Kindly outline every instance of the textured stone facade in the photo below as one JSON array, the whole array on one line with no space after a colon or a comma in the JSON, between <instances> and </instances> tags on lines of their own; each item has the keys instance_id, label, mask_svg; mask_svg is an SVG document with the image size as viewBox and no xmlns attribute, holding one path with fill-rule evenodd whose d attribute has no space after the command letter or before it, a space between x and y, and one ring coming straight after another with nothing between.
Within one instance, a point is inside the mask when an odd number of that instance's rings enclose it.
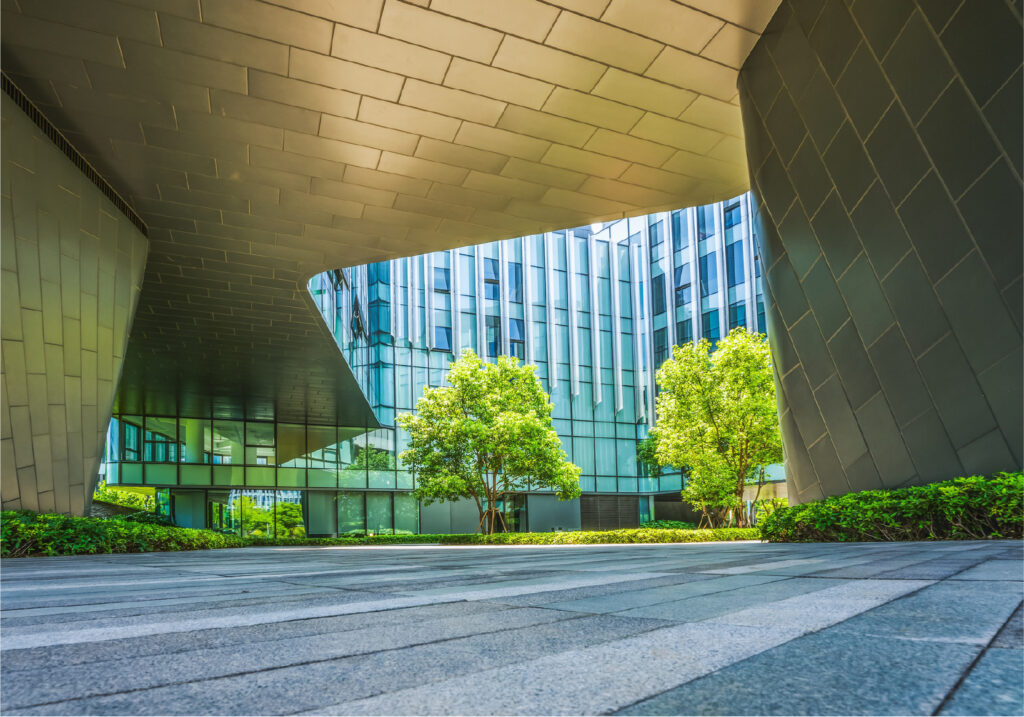
<instances>
[{"instance_id":1,"label":"textured stone facade","mask_svg":"<svg viewBox=\"0 0 1024 717\"><path fill-rule=\"evenodd\" d=\"M2 223L2 348L0 470L3 508L85 514L91 497L120 374L128 334L139 293L148 247L147 238L8 96L2 96L3 183L0 191Z\"/></svg>"},{"instance_id":2,"label":"textured stone facade","mask_svg":"<svg viewBox=\"0 0 1024 717\"><path fill-rule=\"evenodd\" d=\"M791 500L798 502L869 488L887 488L1021 467L1022 460L1022 345L1021 21L1019 7L1002 2L937 3L911 0L803 2L784 0L741 72L740 92L753 190L758 203L759 239L770 303L768 318L775 357Z\"/></svg>"}]
</instances>

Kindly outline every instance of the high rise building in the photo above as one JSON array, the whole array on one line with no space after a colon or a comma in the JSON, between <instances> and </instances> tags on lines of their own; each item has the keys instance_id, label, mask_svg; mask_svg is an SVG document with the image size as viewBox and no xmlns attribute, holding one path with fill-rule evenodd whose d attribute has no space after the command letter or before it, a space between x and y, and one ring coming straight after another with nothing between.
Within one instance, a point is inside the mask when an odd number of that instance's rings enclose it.
<instances>
[{"instance_id":1,"label":"high rise building","mask_svg":"<svg viewBox=\"0 0 1024 717\"><path fill-rule=\"evenodd\" d=\"M277 487L279 501L304 505L310 535L328 535L357 531L455 532L475 530L478 521L474 505L442 504L419 506L409 495L416 478L400 464L407 437L394 423L397 414L413 410L425 387L444 385L449 364L468 348L489 361L506 354L535 365L554 406L553 421L569 459L581 467L582 498L563 504L544 492L521 496L506 508L520 529L631 527L652 516L653 496L668 493L677 500L682 478L677 471L652 477L636 458L636 447L654 421L655 373L674 345L706 338L713 342L736 327L765 331L759 263L751 230L749 194L716 204L523 237L320 273L308 284L311 293L380 425L332 427L197 419L115 415L110 437L108 483L146 484L168 492L175 519L190 525L241 526L246 505L265 505Z\"/></svg>"}]
</instances>

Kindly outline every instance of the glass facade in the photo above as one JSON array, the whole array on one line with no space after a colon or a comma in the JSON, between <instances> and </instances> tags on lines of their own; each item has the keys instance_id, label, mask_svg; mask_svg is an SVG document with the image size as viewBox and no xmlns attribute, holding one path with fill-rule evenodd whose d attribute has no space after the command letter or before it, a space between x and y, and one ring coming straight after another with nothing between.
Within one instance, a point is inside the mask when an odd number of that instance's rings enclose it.
<instances>
[{"instance_id":1,"label":"glass facade","mask_svg":"<svg viewBox=\"0 0 1024 717\"><path fill-rule=\"evenodd\" d=\"M509 354L534 365L553 403L553 421L569 459L580 467L582 493L645 496L682 488L678 472L651 478L636 459L636 442L646 436L654 417L655 371L674 345L706 338L715 341L737 325L764 332L764 311L747 194L727 202L326 272L311 279L310 292L382 427L377 429L155 416L115 416L107 442L107 483L152 486L170 490L174 520L237 531L283 534L335 535L351 532L414 532L421 529L418 505L409 493L416 480L399 459L408 437L394 425L396 415L412 411L424 388L444 385L449 364L469 347L487 359ZM525 525L526 501L520 501L515 519ZM646 500L636 500L638 515L646 509Z\"/></svg>"}]
</instances>

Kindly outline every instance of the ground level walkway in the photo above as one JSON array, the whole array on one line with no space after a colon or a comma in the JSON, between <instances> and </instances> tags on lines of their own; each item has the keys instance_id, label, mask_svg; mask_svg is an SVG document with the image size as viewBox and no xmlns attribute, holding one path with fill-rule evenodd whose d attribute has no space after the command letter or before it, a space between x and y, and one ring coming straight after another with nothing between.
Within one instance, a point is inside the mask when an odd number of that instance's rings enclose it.
<instances>
[{"instance_id":1,"label":"ground level walkway","mask_svg":"<svg viewBox=\"0 0 1024 717\"><path fill-rule=\"evenodd\" d=\"M265 714L430 715L695 714L1020 714L1024 712L1022 676L1022 543L1002 541L883 544L726 544L487 547L263 548L201 552L9 560L2 563L0 710L5 714Z\"/></svg>"}]
</instances>

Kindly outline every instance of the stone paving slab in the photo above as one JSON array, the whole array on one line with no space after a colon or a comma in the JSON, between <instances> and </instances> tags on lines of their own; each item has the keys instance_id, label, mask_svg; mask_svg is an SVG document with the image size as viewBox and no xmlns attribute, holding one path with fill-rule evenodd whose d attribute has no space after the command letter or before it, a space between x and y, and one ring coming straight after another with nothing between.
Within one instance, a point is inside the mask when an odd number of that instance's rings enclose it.
<instances>
[{"instance_id":1,"label":"stone paving slab","mask_svg":"<svg viewBox=\"0 0 1024 717\"><path fill-rule=\"evenodd\" d=\"M298 547L7 560L0 567L0 710L5 714L610 714L1019 714L1024 692L1021 664L1024 569L1022 543L1008 541L799 545L727 543L674 545Z\"/></svg>"},{"instance_id":2,"label":"stone paving slab","mask_svg":"<svg viewBox=\"0 0 1024 717\"><path fill-rule=\"evenodd\" d=\"M625 709L617 714L641 715L931 715L980 651L977 646L901 640L835 633L826 630L805 636Z\"/></svg>"},{"instance_id":3,"label":"stone paving slab","mask_svg":"<svg viewBox=\"0 0 1024 717\"><path fill-rule=\"evenodd\" d=\"M1021 672L1024 667L1024 652L1020 649L990 649L984 653L947 703L940 710L939 715L1024 715L1024 694L1020 689Z\"/></svg>"}]
</instances>

